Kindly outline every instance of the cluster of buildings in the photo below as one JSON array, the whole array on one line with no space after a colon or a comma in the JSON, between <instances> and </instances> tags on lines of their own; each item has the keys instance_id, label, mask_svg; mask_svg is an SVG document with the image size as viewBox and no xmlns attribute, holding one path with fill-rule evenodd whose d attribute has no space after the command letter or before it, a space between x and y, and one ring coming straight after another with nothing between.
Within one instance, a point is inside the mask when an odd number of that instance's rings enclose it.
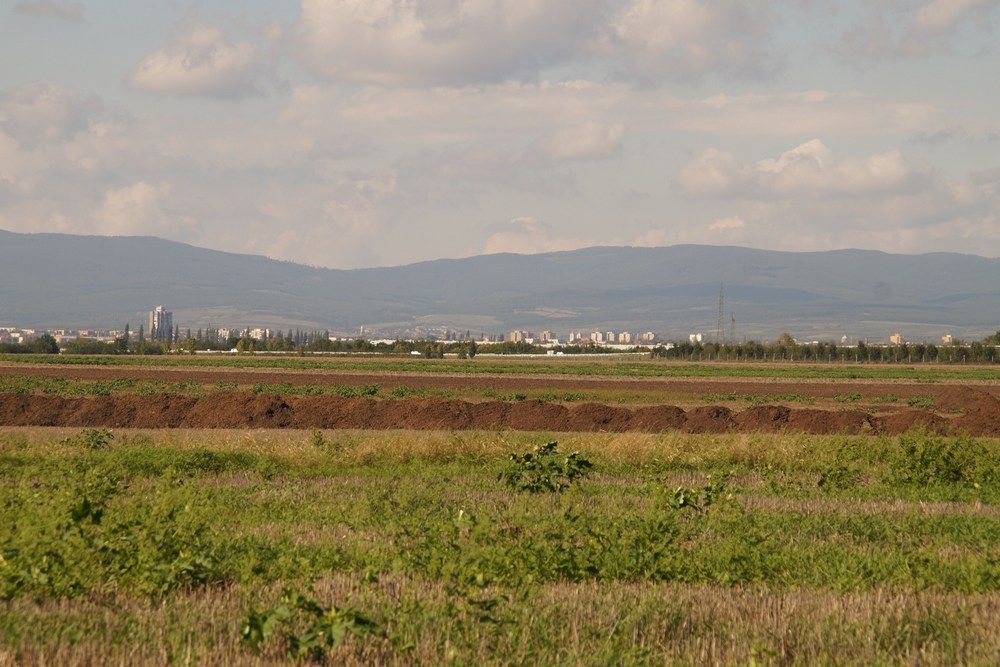
<instances>
[{"instance_id":1,"label":"cluster of buildings","mask_svg":"<svg viewBox=\"0 0 1000 667\"><path fill-rule=\"evenodd\" d=\"M902 345L909 342L901 333L897 332L889 336L889 343L892 345ZM952 345L954 342L954 337L950 334L945 334L941 336L941 345Z\"/></svg>"},{"instance_id":2,"label":"cluster of buildings","mask_svg":"<svg viewBox=\"0 0 1000 667\"><path fill-rule=\"evenodd\" d=\"M510 342L523 342L529 344L544 346L596 344L594 345L614 345L631 346L656 344L658 337L654 332L635 333L624 331L617 333L613 331L593 331L588 334L580 331L574 331L570 333L568 339L561 339L550 331L543 331L538 334L523 330L514 330L507 333L506 340Z\"/></svg>"},{"instance_id":3,"label":"cluster of buildings","mask_svg":"<svg viewBox=\"0 0 1000 667\"><path fill-rule=\"evenodd\" d=\"M46 334L52 336L59 344L80 338L86 338L104 342L111 342L124 335L124 331L109 329L82 329L78 330L70 329L38 329L14 327L0 327L0 344L21 344L29 342Z\"/></svg>"}]
</instances>

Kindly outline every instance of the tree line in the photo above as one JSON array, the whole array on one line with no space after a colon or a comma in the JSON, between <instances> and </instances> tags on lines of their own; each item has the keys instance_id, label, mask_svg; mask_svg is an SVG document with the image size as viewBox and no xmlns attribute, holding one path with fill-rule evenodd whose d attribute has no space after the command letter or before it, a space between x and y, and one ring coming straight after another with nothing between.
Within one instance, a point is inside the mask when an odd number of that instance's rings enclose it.
<instances>
[{"instance_id":1,"label":"tree line","mask_svg":"<svg viewBox=\"0 0 1000 667\"><path fill-rule=\"evenodd\" d=\"M652 357L665 359L735 361L795 361L818 362L885 363L970 363L987 364L1000 363L1000 330L982 341L967 343L959 341L944 345L929 343L904 343L896 345L873 345L860 342L853 346L824 342L807 344L794 342L790 335L784 334L774 343L764 343L753 341L729 344L679 342L672 347L658 346L652 350Z\"/></svg>"}]
</instances>

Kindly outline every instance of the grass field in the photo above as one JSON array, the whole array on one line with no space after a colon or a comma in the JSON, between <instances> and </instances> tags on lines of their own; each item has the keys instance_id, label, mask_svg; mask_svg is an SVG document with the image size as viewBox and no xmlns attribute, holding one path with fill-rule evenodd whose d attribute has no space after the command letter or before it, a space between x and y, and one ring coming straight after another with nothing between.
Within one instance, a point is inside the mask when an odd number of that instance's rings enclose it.
<instances>
[{"instance_id":1,"label":"grass field","mask_svg":"<svg viewBox=\"0 0 1000 667\"><path fill-rule=\"evenodd\" d=\"M594 376L609 376L661 378L744 378L905 380L930 382L946 380L963 381L1000 381L1000 368L992 366L967 366L926 364L904 365L862 365L799 363L694 363L630 358L587 359L515 358L439 359L435 360L394 357L266 356L160 356L16 355L0 355L0 362L16 364L38 364L161 367L329 370L372 372L395 372Z\"/></svg>"},{"instance_id":2,"label":"grass field","mask_svg":"<svg viewBox=\"0 0 1000 667\"><path fill-rule=\"evenodd\" d=\"M998 664L1000 657L1000 441L911 434L895 438L744 435L561 434L558 455L521 467L509 459L554 437L544 433L180 431L116 432L8 428L0 433L0 663L276 663L295 655L341 663L524 664L693 663L758 664L845 663ZM571 467L564 459L574 449L594 467ZM552 483L569 485L563 492L531 492Z\"/></svg>"}]
</instances>

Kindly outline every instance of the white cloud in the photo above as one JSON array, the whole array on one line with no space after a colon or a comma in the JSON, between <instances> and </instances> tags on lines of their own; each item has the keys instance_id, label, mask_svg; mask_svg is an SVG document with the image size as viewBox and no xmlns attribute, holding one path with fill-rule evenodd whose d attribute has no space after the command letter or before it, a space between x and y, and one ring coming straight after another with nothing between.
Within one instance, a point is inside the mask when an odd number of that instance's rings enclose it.
<instances>
[{"instance_id":1,"label":"white cloud","mask_svg":"<svg viewBox=\"0 0 1000 667\"><path fill-rule=\"evenodd\" d=\"M38 82L26 86L0 91L0 128L24 146L34 146L68 139L87 128L105 110L100 101L92 97L83 97L47 82Z\"/></svg>"},{"instance_id":2,"label":"white cloud","mask_svg":"<svg viewBox=\"0 0 1000 667\"><path fill-rule=\"evenodd\" d=\"M580 125L562 128L540 143L543 154L555 160L586 160L607 158L619 153L626 128L621 124L605 124L594 122L587 122Z\"/></svg>"},{"instance_id":3,"label":"white cloud","mask_svg":"<svg viewBox=\"0 0 1000 667\"><path fill-rule=\"evenodd\" d=\"M501 0L303 0L293 44L303 64L318 76L331 80L409 86L434 85L456 86L516 80L534 80L550 67L584 68L598 66L614 74L649 82L700 80L711 74L758 78L774 70L774 60L767 48L771 18L761 5L740 0L705 2L688 0L524 0L514 3Z\"/></svg>"},{"instance_id":4,"label":"white cloud","mask_svg":"<svg viewBox=\"0 0 1000 667\"><path fill-rule=\"evenodd\" d=\"M907 163L899 151L895 150L858 159L835 160L831 151L820 140L816 139L784 152L777 159L766 159L751 163L744 163L730 153L716 149L706 150L682 167L676 181L686 194L705 197L727 197L762 200L792 196L809 196L813 197L875 195L914 191L926 186L932 176L928 168Z\"/></svg>"},{"instance_id":5,"label":"white cloud","mask_svg":"<svg viewBox=\"0 0 1000 667\"><path fill-rule=\"evenodd\" d=\"M501 225L494 225L492 229L493 233L488 237L482 250L483 254L509 253L528 254L572 250L596 244L596 242L555 236L549 226L532 217L516 217Z\"/></svg>"},{"instance_id":6,"label":"white cloud","mask_svg":"<svg viewBox=\"0 0 1000 667\"><path fill-rule=\"evenodd\" d=\"M494 0L342 0L338 2L303 0L296 30L302 62L316 74L327 79L378 83L388 85L456 85L534 75L539 69L572 56L594 29L601 2L594 0L522 0L516 3Z\"/></svg>"},{"instance_id":7,"label":"white cloud","mask_svg":"<svg viewBox=\"0 0 1000 667\"><path fill-rule=\"evenodd\" d=\"M896 0L870 0L861 16L842 37L836 49L843 59L858 64L890 58L906 58L925 57L932 53L952 46L954 36L964 25L974 25L982 34L990 31L989 17L1000 5L1000 0L935 0L901 3Z\"/></svg>"},{"instance_id":8,"label":"white cloud","mask_svg":"<svg viewBox=\"0 0 1000 667\"><path fill-rule=\"evenodd\" d=\"M15 5L14 11L19 14L30 16L62 20L72 22L82 22L84 18L84 5L78 2L61 2L53 0L26 0Z\"/></svg>"},{"instance_id":9,"label":"white cloud","mask_svg":"<svg viewBox=\"0 0 1000 667\"><path fill-rule=\"evenodd\" d=\"M975 11L988 9L997 6L997 0L932 0L922 5L917 12L911 29L913 33L928 36L934 36L946 33Z\"/></svg>"},{"instance_id":10,"label":"white cloud","mask_svg":"<svg viewBox=\"0 0 1000 667\"><path fill-rule=\"evenodd\" d=\"M165 210L165 202L171 191L169 183L148 183L144 181L139 181L131 185L106 191L102 205L94 212L95 228L100 234L115 235L151 234L173 238L188 238L190 232L197 231L198 223L192 217L185 215L172 215Z\"/></svg>"},{"instance_id":11,"label":"white cloud","mask_svg":"<svg viewBox=\"0 0 1000 667\"><path fill-rule=\"evenodd\" d=\"M236 97L261 93L260 81L263 69L262 54L258 47L246 41L232 41L225 31L220 28L193 21L175 35L166 46L150 54L136 65L128 75L127 81L134 89L161 95L192 96Z\"/></svg>"},{"instance_id":12,"label":"white cloud","mask_svg":"<svg viewBox=\"0 0 1000 667\"><path fill-rule=\"evenodd\" d=\"M770 20L766 4L744 2L740 0L718 0L714 2L700 2L696 0L632 0L614 18L604 40L605 49L609 54L621 56L628 71L638 79L648 81L675 80L697 81L712 73L720 73L727 76L759 78L770 74L777 65L776 58L767 51L767 44Z\"/></svg>"},{"instance_id":13,"label":"white cloud","mask_svg":"<svg viewBox=\"0 0 1000 667\"><path fill-rule=\"evenodd\" d=\"M708 229L712 231L718 231L722 232L727 231L738 230L743 228L747 225L739 216L731 216L729 217L719 219L709 225Z\"/></svg>"}]
</instances>

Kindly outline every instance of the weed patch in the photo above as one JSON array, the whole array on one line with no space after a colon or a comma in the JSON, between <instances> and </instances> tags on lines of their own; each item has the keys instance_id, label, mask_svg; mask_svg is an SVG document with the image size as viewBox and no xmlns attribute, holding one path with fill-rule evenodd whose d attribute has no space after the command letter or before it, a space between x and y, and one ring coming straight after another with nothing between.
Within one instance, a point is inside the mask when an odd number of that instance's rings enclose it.
<instances>
[{"instance_id":1,"label":"weed patch","mask_svg":"<svg viewBox=\"0 0 1000 667\"><path fill-rule=\"evenodd\" d=\"M260 653L272 642L281 646L286 657L293 660L321 660L349 634L362 638L370 636L384 636L384 632L376 622L354 609L322 606L315 598L287 588L277 606L263 610L252 609L247 616L240 633L243 643L255 652Z\"/></svg>"},{"instance_id":2,"label":"weed patch","mask_svg":"<svg viewBox=\"0 0 1000 667\"><path fill-rule=\"evenodd\" d=\"M571 485L589 474L593 467L593 463L576 451L572 452L561 460L557 452L557 441L551 441L523 454L514 453L510 457L508 466L500 473L499 479L505 482L507 486L517 491L536 493L549 492L563 492Z\"/></svg>"}]
</instances>

